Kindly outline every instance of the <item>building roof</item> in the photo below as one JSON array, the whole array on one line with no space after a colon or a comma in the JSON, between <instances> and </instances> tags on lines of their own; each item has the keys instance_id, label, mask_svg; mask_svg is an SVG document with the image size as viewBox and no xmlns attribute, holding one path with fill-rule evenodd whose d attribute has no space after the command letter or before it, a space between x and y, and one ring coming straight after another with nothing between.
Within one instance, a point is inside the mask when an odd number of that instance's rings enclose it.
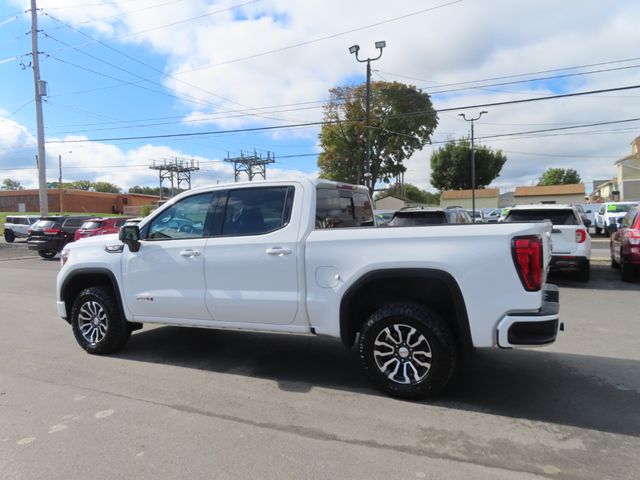
<instances>
[{"instance_id":1,"label":"building roof","mask_svg":"<svg viewBox=\"0 0 640 480\"><path fill-rule=\"evenodd\" d=\"M584 184L569 184L565 185L537 186L516 187L514 195L516 197L532 196L573 195L584 195L585 191Z\"/></svg>"},{"instance_id":2,"label":"building roof","mask_svg":"<svg viewBox=\"0 0 640 480\"><path fill-rule=\"evenodd\" d=\"M156 200L160 198L159 196L135 193L119 193L99 192L75 189L63 188L64 195L70 194L83 196L102 197L136 197L147 198L151 200ZM0 196L29 195L39 195L39 189L24 189L22 190L4 190L0 191ZM55 188L47 189L49 193L57 193L59 189Z\"/></svg>"},{"instance_id":3,"label":"building roof","mask_svg":"<svg viewBox=\"0 0 640 480\"><path fill-rule=\"evenodd\" d=\"M443 191L441 195L441 199L446 200L468 199L472 198L472 189L466 190L451 190ZM499 193L499 188L489 188L487 189L475 189L475 198L487 198L498 197Z\"/></svg>"}]
</instances>

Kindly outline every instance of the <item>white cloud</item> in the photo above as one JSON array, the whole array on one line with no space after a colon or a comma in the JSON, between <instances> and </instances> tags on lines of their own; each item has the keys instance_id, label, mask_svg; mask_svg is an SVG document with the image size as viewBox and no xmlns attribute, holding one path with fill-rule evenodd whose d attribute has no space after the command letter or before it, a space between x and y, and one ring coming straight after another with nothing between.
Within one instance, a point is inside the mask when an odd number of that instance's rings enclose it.
<instances>
[{"instance_id":1,"label":"white cloud","mask_svg":"<svg viewBox=\"0 0 640 480\"><path fill-rule=\"evenodd\" d=\"M630 0L610 3L593 0L537 1L469 0L385 23L390 19L447 3L418 0L400 2L319 0L315 1L263 0L228 10L239 2L194 0L171 2L121 0L78 8L62 8L78 0L41 0L38 6L64 20L123 49L131 44L142 45L165 58L165 85L180 96L191 113L184 121L200 120L223 128L316 121L322 116L317 104L306 103L325 99L329 88L361 78L365 68L346 49L357 42L364 56L376 54L373 42L386 39L387 46L381 59L372 64L377 73L373 79L402 80L434 92L442 84L584 65L636 57L640 36L640 3ZM509 159L495 185L507 187L534 182L547 167L575 168L586 182L614 176L613 162L628 153L629 143L640 131L638 123L587 128L590 134L573 135L571 130L546 136L480 139L484 136L567 126L578 122L591 123L637 117L640 95L635 91L489 108L489 114L476 124L479 142L505 152ZM544 83L509 85L433 96L437 109L552 94L640 84L640 68L629 69L558 79ZM188 156L188 147L148 146L127 151L115 146L85 144L81 151L72 145L50 148L51 155L70 149L69 162L81 162L78 166L143 163L161 156ZM155 181L153 171L125 167L107 172L96 167L94 175L127 185ZM434 142L467 134L469 125L457 117L457 111L440 114L440 124L433 138ZM429 189L429 147L407 162L407 181ZM228 165L203 158L203 178L214 181L232 176ZM273 133L280 140L287 136L309 139L309 149L316 148L316 129ZM253 116L238 116L251 108L305 103L296 111L252 110ZM11 145L32 139L20 129L6 134ZM635 65L638 61L589 68L593 70ZM0 123L0 153L3 146L4 127ZM286 176L287 169L272 170L274 174ZM572 69L550 75L581 71Z\"/></svg>"}]
</instances>

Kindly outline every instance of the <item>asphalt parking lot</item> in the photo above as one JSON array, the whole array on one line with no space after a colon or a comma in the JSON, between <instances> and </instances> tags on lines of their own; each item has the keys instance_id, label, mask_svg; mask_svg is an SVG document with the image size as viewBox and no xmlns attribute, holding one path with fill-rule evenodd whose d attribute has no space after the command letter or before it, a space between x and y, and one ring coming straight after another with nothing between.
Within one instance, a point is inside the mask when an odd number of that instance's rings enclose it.
<instances>
[{"instance_id":1,"label":"asphalt parking lot","mask_svg":"<svg viewBox=\"0 0 640 480\"><path fill-rule=\"evenodd\" d=\"M39 259L19 242L9 246L0 242L0 470L2 479L73 479L77 478L196 479L340 479L536 479L637 479L640 467L640 283L624 284L606 261L594 262L591 282L582 285L561 274L549 279L561 286L561 316L567 328L553 347L514 351L480 351L465 360L453 385L435 402L404 402L382 396L361 377L354 352L345 351L339 343L321 339L148 326L134 334L126 348L117 355L102 357L86 355L76 344L68 325L56 316L54 283L59 262Z\"/></svg>"}]
</instances>

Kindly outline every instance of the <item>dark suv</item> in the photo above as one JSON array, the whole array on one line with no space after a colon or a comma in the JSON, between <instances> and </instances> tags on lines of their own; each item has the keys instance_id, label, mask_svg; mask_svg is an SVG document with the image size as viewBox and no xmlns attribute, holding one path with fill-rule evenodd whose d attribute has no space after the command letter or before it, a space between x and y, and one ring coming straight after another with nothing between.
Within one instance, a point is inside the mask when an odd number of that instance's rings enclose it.
<instances>
[{"instance_id":1,"label":"dark suv","mask_svg":"<svg viewBox=\"0 0 640 480\"><path fill-rule=\"evenodd\" d=\"M27 242L29 250L37 250L39 255L43 258L49 259L55 257L57 253L61 251L66 244L73 241L75 233L85 221L92 217L82 216L53 216L42 218L32 225Z\"/></svg>"},{"instance_id":2,"label":"dark suv","mask_svg":"<svg viewBox=\"0 0 640 480\"><path fill-rule=\"evenodd\" d=\"M472 223L471 217L466 210L456 207L449 208L415 207L401 209L396 212L389 223L389 226L415 226L432 225L451 224Z\"/></svg>"}]
</instances>

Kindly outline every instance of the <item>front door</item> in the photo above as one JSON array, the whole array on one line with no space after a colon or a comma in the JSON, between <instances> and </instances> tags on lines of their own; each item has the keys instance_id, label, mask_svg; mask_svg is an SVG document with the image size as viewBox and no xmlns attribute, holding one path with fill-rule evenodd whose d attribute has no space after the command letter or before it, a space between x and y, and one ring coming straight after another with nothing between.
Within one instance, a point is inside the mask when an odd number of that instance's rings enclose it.
<instances>
[{"instance_id":1,"label":"front door","mask_svg":"<svg viewBox=\"0 0 640 480\"><path fill-rule=\"evenodd\" d=\"M211 319L205 304L204 261L205 246L208 234L208 218L212 209L213 192L208 192L184 198L154 217L141 231L141 246L138 252L132 252L125 246L122 258L122 274L125 300L136 321L183 321L194 320L207 321Z\"/></svg>"}]
</instances>

